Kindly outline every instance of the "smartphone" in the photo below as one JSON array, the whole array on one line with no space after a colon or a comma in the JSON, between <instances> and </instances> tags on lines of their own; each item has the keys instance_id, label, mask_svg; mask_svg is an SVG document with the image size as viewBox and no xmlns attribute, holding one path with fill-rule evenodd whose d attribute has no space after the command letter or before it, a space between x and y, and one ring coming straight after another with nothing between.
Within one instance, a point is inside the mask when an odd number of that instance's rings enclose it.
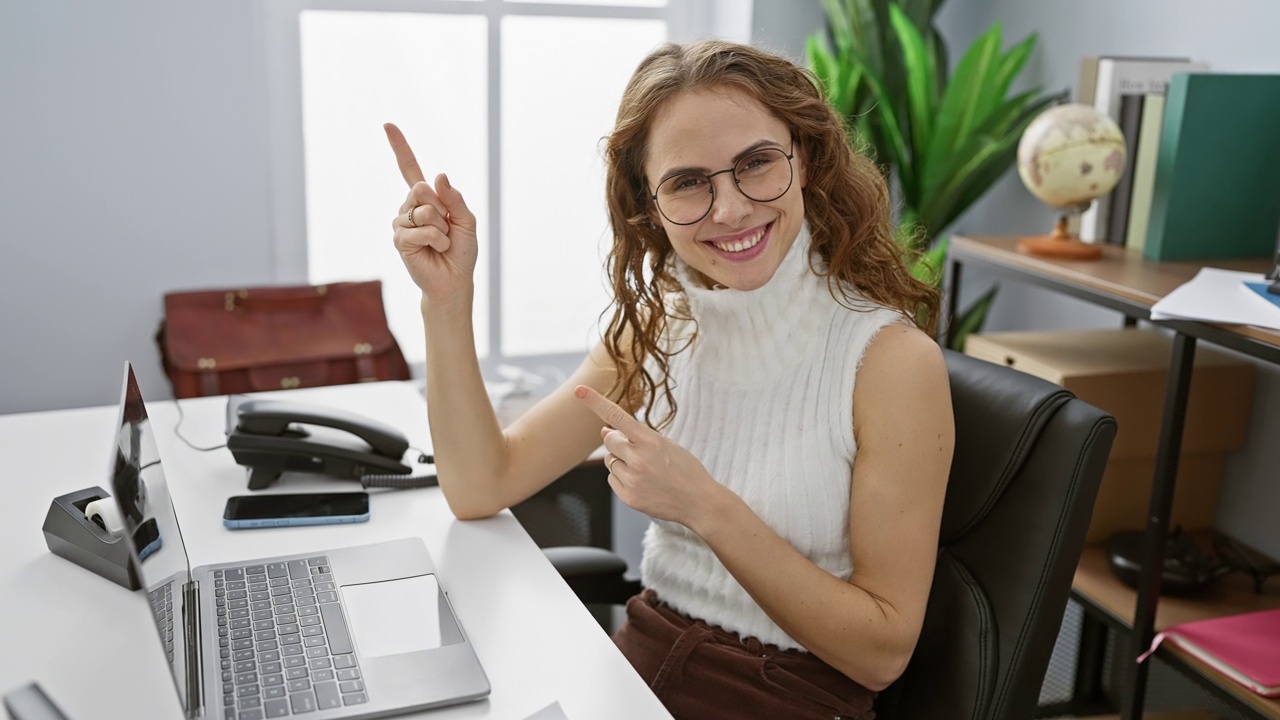
<instances>
[{"instance_id":1,"label":"smartphone","mask_svg":"<svg viewBox=\"0 0 1280 720\"><path fill-rule=\"evenodd\" d=\"M365 522L369 519L369 498L367 492L337 492L333 493L304 493L231 496L227 501L222 521L226 527L232 529Z\"/></svg>"}]
</instances>

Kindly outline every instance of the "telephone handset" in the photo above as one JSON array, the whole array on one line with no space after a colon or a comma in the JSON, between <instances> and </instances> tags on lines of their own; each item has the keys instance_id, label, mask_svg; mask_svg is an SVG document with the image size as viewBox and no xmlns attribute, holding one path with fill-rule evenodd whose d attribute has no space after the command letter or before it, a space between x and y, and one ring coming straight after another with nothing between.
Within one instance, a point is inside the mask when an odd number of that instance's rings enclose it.
<instances>
[{"instance_id":1,"label":"telephone handset","mask_svg":"<svg viewBox=\"0 0 1280 720\"><path fill-rule=\"evenodd\" d=\"M259 490L268 487L286 471L318 473L341 479L358 480L365 487L423 487L437 484L435 473L414 474L414 469L402 461L410 445L402 433L390 426L366 417L333 408L283 400L230 396L226 413L227 446L237 463L249 468L249 490ZM425 456L418 461L429 461Z\"/></svg>"}]
</instances>

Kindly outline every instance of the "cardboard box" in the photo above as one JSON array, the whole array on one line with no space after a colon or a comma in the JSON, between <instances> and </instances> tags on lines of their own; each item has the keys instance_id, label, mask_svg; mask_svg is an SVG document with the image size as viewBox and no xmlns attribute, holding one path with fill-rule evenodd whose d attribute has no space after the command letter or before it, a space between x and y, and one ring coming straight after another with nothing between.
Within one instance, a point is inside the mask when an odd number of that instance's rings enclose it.
<instances>
[{"instance_id":1,"label":"cardboard box","mask_svg":"<svg viewBox=\"0 0 1280 720\"><path fill-rule=\"evenodd\" d=\"M1158 329L1134 329L993 333L969 335L964 353L1015 368L1067 388L1079 398L1113 414L1119 425L1096 505L1087 541L1102 541L1118 530L1144 528L1165 398L1168 367L1172 357L1172 340ZM1187 411L1171 524L1191 529L1213 526L1225 453L1237 449L1244 443L1250 411L1254 364L1198 342Z\"/></svg>"},{"instance_id":2,"label":"cardboard box","mask_svg":"<svg viewBox=\"0 0 1280 720\"><path fill-rule=\"evenodd\" d=\"M1117 458L1112 455L1102 478L1086 538L1086 543L1104 542L1119 530L1145 530L1145 519L1149 510L1155 463L1154 458ZM1180 457L1169 527L1180 525L1187 529L1213 528L1225 459L1224 453L1185 453Z\"/></svg>"}]
</instances>

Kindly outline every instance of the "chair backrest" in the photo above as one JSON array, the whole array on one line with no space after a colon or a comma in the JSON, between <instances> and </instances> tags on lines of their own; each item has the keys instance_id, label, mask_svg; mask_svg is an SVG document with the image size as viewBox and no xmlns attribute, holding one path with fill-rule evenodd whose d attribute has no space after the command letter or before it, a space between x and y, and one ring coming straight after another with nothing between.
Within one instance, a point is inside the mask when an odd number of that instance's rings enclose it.
<instances>
[{"instance_id":1,"label":"chair backrest","mask_svg":"<svg viewBox=\"0 0 1280 720\"><path fill-rule=\"evenodd\" d=\"M957 431L955 451L944 507L937 564L923 628L913 657L902 677L881 694L876 707L879 720L1012 720L1032 717L1061 622L1116 426L1113 416L1080 400L1062 387L1008 368L945 350Z\"/></svg>"},{"instance_id":2,"label":"chair backrest","mask_svg":"<svg viewBox=\"0 0 1280 720\"><path fill-rule=\"evenodd\" d=\"M512 513L540 548L579 546L609 549L613 546L613 493L607 482L608 472L601 461L597 459L579 465L533 496L511 508Z\"/></svg>"}]
</instances>

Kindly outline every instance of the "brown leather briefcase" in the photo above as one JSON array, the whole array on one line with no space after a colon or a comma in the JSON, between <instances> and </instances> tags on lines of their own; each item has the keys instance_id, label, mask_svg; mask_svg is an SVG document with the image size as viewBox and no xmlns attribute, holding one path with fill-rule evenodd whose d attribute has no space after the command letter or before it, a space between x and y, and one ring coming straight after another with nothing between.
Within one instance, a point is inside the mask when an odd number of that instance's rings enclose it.
<instances>
[{"instance_id":1,"label":"brown leather briefcase","mask_svg":"<svg viewBox=\"0 0 1280 720\"><path fill-rule=\"evenodd\" d=\"M164 295L164 318L156 337L164 366L177 398L410 378L406 361L386 322L380 281L361 281L312 286L280 286L175 292Z\"/></svg>"}]
</instances>

